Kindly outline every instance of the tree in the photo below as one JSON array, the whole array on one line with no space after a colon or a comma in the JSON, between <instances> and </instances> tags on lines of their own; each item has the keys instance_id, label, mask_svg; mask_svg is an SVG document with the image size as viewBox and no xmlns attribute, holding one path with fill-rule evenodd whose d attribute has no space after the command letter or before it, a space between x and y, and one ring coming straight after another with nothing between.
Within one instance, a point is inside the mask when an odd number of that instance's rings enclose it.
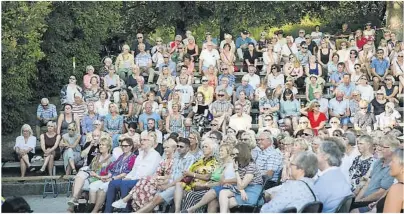
<instances>
[{"instance_id":1,"label":"tree","mask_svg":"<svg viewBox=\"0 0 404 214\"><path fill-rule=\"evenodd\" d=\"M404 4L401 0L401 2L395 1L388 1L390 2L386 2L387 6L387 24L386 24L391 31L396 33L397 39L404 41L404 31L403 33L404 25L404 8Z\"/></svg>"},{"instance_id":2,"label":"tree","mask_svg":"<svg viewBox=\"0 0 404 214\"><path fill-rule=\"evenodd\" d=\"M31 84L37 82L37 70L36 63L45 56L40 48L41 38L46 29L46 23L45 19L51 10L50 2L2 2L2 87L3 91L2 96L2 133L10 132L15 129L24 122L24 117L27 113L25 110L26 105L33 95Z\"/></svg>"}]
</instances>

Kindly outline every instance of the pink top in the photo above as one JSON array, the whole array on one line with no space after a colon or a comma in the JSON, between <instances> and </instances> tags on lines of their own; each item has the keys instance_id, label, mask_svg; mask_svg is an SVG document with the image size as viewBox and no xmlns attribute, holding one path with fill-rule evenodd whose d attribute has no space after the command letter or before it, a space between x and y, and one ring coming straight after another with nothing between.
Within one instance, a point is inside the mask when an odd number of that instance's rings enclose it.
<instances>
[{"instance_id":1,"label":"pink top","mask_svg":"<svg viewBox=\"0 0 404 214\"><path fill-rule=\"evenodd\" d=\"M98 80L98 86L100 83L100 79L98 75L94 74L92 75L86 74L85 76L84 74L83 80L84 88L89 89L91 86L90 81L92 76L96 76Z\"/></svg>"}]
</instances>

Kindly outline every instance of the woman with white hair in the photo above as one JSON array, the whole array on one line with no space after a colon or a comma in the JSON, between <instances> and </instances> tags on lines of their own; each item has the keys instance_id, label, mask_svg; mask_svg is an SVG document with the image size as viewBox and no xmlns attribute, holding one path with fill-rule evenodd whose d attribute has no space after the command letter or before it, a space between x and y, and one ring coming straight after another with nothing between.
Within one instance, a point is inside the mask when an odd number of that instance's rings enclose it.
<instances>
[{"instance_id":1,"label":"woman with white hair","mask_svg":"<svg viewBox=\"0 0 404 214\"><path fill-rule=\"evenodd\" d=\"M123 116L119 115L119 109L116 103L110 103L109 106L109 114L105 116L104 121L104 130L112 137L113 141L113 145L112 149L119 146L119 142L118 142L120 134L124 133L123 132Z\"/></svg>"},{"instance_id":2,"label":"woman with white hair","mask_svg":"<svg viewBox=\"0 0 404 214\"><path fill-rule=\"evenodd\" d=\"M198 57L199 53L198 45L196 43L195 39L192 35L187 38L188 40L188 44L184 45L185 47L185 53L189 54L192 58L193 62Z\"/></svg>"},{"instance_id":3,"label":"woman with white hair","mask_svg":"<svg viewBox=\"0 0 404 214\"><path fill-rule=\"evenodd\" d=\"M342 130L341 123L341 121L336 117L332 117L329 122L330 126L331 127L327 129L330 137L333 136L333 132L336 130Z\"/></svg>"},{"instance_id":4,"label":"woman with white hair","mask_svg":"<svg viewBox=\"0 0 404 214\"><path fill-rule=\"evenodd\" d=\"M368 131L373 130L373 127L372 127L375 122L375 119L374 114L368 111L369 107L368 106L368 102L364 100L361 100L359 103L359 108L355 114L354 118L353 118L352 122L354 125L354 129L357 130Z\"/></svg>"},{"instance_id":5,"label":"woman with white hair","mask_svg":"<svg viewBox=\"0 0 404 214\"><path fill-rule=\"evenodd\" d=\"M16 158L20 163L21 175L21 177L25 177L26 170L33 171L36 169L31 165L30 161L33 157L35 153L36 142L36 138L33 134L32 128L28 124L24 124L21 129L21 135L16 138L15 146L13 148L15 152Z\"/></svg>"},{"instance_id":6,"label":"woman with white hair","mask_svg":"<svg viewBox=\"0 0 404 214\"><path fill-rule=\"evenodd\" d=\"M76 125L72 123L73 124L69 124L68 129L68 133L62 135L62 140L59 146L63 155L63 159L65 171L66 171L66 175L70 175L71 171L73 175L77 175L76 164L80 161L81 157L80 155L81 149L81 148L79 144L81 136L77 129Z\"/></svg>"},{"instance_id":7,"label":"woman with white hair","mask_svg":"<svg viewBox=\"0 0 404 214\"><path fill-rule=\"evenodd\" d=\"M123 52L119 54L115 62L115 68L119 77L125 81L126 83L126 77L130 75L131 69L135 64L134 61L134 56L130 53L130 49L129 45L125 44L124 46L123 44L122 50Z\"/></svg>"},{"instance_id":8,"label":"woman with white hair","mask_svg":"<svg viewBox=\"0 0 404 214\"><path fill-rule=\"evenodd\" d=\"M383 130L386 128L393 128L399 123L397 122L401 117L400 113L396 110L394 108L394 103L390 102L387 102L385 106L385 111L379 115L376 116L376 120L375 129L378 129Z\"/></svg>"},{"instance_id":9,"label":"woman with white hair","mask_svg":"<svg viewBox=\"0 0 404 214\"><path fill-rule=\"evenodd\" d=\"M236 51L236 47L234 42L232 38L232 35L225 33L224 36L224 40L221 41L220 46L220 52L223 52L224 48L224 46L226 43L230 45L230 49L229 51L234 54Z\"/></svg>"},{"instance_id":10,"label":"woman with white hair","mask_svg":"<svg viewBox=\"0 0 404 214\"><path fill-rule=\"evenodd\" d=\"M96 77L98 81L97 81L99 84L99 76L96 74L94 74L94 67L92 65L88 65L86 68L86 75L83 76L83 80L84 90L87 89L89 89L91 86L91 81L90 83L91 78L95 76Z\"/></svg>"},{"instance_id":11,"label":"woman with white hair","mask_svg":"<svg viewBox=\"0 0 404 214\"><path fill-rule=\"evenodd\" d=\"M41 134L40 139L40 143L42 151L43 149L44 155L44 162L40 170L36 172L43 174L44 174L47 166L49 175L53 175L54 159L58 160L60 157L60 151L58 148L61 138L61 136L56 133L56 123L51 121L47 123L47 132L43 134Z\"/></svg>"},{"instance_id":12,"label":"woman with white hair","mask_svg":"<svg viewBox=\"0 0 404 214\"><path fill-rule=\"evenodd\" d=\"M379 90L376 92L376 96L371 102L372 111L375 116L377 116L384 112L385 108L385 106L388 101L386 98L386 95L384 90Z\"/></svg>"},{"instance_id":13,"label":"woman with white hair","mask_svg":"<svg viewBox=\"0 0 404 214\"><path fill-rule=\"evenodd\" d=\"M100 81L100 87L103 88L104 88L104 78L109 72L109 68L114 65L111 64L113 63L111 58L107 57L108 58L105 58L103 62L104 64L104 66L100 69L99 73Z\"/></svg>"},{"instance_id":14,"label":"woman with white hair","mask_svg":"<svg viewBox=\"0 0 404 214\"><path fill-rule=\"evenodd\" d=\"M114 100L112 100L116 103L119 102L119 92L121 89L121 84L120 77L116 74L115 73L115 69L112 67L110 67L108 75L104 77L104 90L108 92L110 98L113 95Z\"/></svg>"}]
</instances>

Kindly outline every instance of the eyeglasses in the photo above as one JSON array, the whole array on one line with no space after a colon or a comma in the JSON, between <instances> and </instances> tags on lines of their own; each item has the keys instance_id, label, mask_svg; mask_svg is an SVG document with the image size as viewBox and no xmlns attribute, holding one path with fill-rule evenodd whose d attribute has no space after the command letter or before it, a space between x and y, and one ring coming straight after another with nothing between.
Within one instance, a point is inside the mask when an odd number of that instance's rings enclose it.
<instances>
[{"instance_id":1,"label":"eyeglasses","mask_svg":"<svg viewBox=\"0 0 404 214\"><path fill-rule=\"evenodd\" d=\"M257 141L264 141L266 139L264 138L257 138Z\"/></svg>"},{"instance_id":2,"label":"eyeglasses","mask_svg":"<svg viewBox=\"0 0 404 214\"><path fill-rule=\"evenodd\" d=\"M362 80L367 80L367 78L359 78Z\"/></svg>"},{"instance_id":3,"label":"eyeglasses","mask_svg":"<svg viewBox=\"0 0 404 214\"><path fill-rule=\"evenodd\" d=\"M70 128L69 127L68 131L74 131L76 129Z\"/></svg>"},{"instance_id":4,"label":"eyeglasses","mask_svg":"<svg viewBox=\"0 0 404 214\"><path fill-rule=\"evenodd\" d=\"M385 95L382 93L377 93L377 95Z\"/></svg>"},{"instance_id":5,"label":"eyeglasses","mask_svg":"<svg viewBox=\"0 0 404 214\"><path fill-rule=\"evenodd\" d=\"M131 146L130 145L126 145L128 144L124 145L119 145L123 148L127 148Z\"/></svg>"},{"instance_id":6,"label":"eyeglasses","mask_svg":"<svg viewBox=\"0 0 404 214\"><path fill-rule=\"evenodd\" d=\"M229 70L227 68L223 68L221 69L222 71Z\"/></svg>"},{"instance_id":7,"label":"eyeglasses","mask_svg":"<svg viewBox=\"0 0 404 214\"><path fill-rule=\"evenodd\" d=\"M217 126L219 124L211 124L211 126Z\"/></svg>"},{"instance_id":8,"label":"eyeglasses","mask_svg":"<svg viewBox=\"0 0 404 214\"><path fill-rule=\"evenodd\" d=\"M377 52L377 54L383 54L383 52Z\"/></svg>"},{"instance_id":9,"label":"eyeglasses","mask_svg":"<svg viewBox=\"0 0 404 214\"><path fill-rule=\"evenodd\" d=\"M329 123L333 124L337 124L339 122L335 121L333 121Z\"/></svg>"},{"instance_id":10,"label":"eyeglasses","mask_svg":"<svg viewBox=\"0 0 404 214\"><path fill-rule=\"evenodd\" d=\"M208 138L213 139L217 140L218 139L214 136L211 136Z\"/></svg>"},{"instance_id":11,"label":"eyeglasses","mask_svg":"<svg viewBox=\"0 0 404 214\"><path fill-rule=\"evenodd\" d=\"M312 134L308 133L303 133L304 136L314 136Z\"/></svg>"},{"instance_id":12,"label":"eyeglasses","mask_svg":"<svg viewBox=\"0 0 404 214\"><path fill-rule=\"evenodd\" d=\"M300 121L299 124L307 124L309 122L305 121Z\"/></svg>"},{"instance_id":13,"label":"eyeglasses","mask_svg":"<svg viewBox=\"0 0 404 214\"><path fill-rule=\"evenodd\" d=\"M149 139L145 138L147 139L141 139L141 141L149 141Z\"/></svg>"},{"instance_id":14,"label":"eyeglasses","mask_svg":"<svg viewBox=\"0 0 404 214\"><path fill-rule=\"evenodd\" d=\"M330 36L325 36L325 38L330 38Z\"/></svg>"},{"instance_id":15,"label":"eyeglasses","mask_svg":"<svg viewBox=\"0 0 404 214\"><path fill-rule=\"evenodd\" d=\"M180 149L185 148L185 146L179 145L177 145L177 148L182 148Z\"/></svg>"},{"instance_id":16,"label":"eyeglasses","mask_svg":"<svg viewBox=\"0 0 404 214\"><path fill-rule=\"evenodd\" d=\"M361 109L368 109L368 107L361 107Z\"/></svg>"},{"instance_id":17,"label":"eyeglasses","mask_svg":"<svg viewBox=\"0 0 404 214\"><path fill-rule=\"evenodd\" d=\"M385 81L392 81L392 79L385 79Z\"/></svg>"},{"instance_id":18,"label":"eyeglasses","mask_svg":"<svg viewBox=\"0 0 404 214\"><path fill-rule=\"evenodd\" d=\"M313 107L320 107L320 105L316 105Z\"/></svg>"},{"instance_id":19,"label":"eyeglasses","mask_svg":"<svg viewBox=\"0 0 404 214\"><path fill-rule=\"evenodd\" d=\"M163 42L161 41L155 41L158 42Z\"/></svg>"},{"instance_id":20,"label":"eyeglasses","mask_svg":"<svg viewBox=\"0 0 404 214\"><path fill-rule=\"evenodd\" d=\"M265 121L272 121L272 119L265 119Z\"/></svg>"},{"instance_id":21,"label":"eyeglasses","mask_svg":"<svg viewBox=\"0 0 404 214\"><path fill-rule=\"evenodd\" d=\"M95 123L92 125L102 125L99 123Z\"/></svg>"},{"instance_id":22,"label":"eyeglasses","mask_svg":"<svg viewBox=\"0 0 404 214\"><path fill-rule=\"evenodd\" d=\"M403 55L399 56L401 55L396 56L401 58L402 56L403 58Z\"/></svg>"},{"instance_id":23,"label":"eyeglasses","mask_svg":"<svg viewBox=\"0 0 404 214\"><path fill-rule=\"evenodd\" d=\"M208 82L208 80L202 80L202 82Z\"/></svg>"},{"instance_id":24,"label":"eyeglasses","mask_svg":"<svg viewBox=\"0 0 404 214\"><path fill-rule=\"evenodd\" d=\"M288 58L290 59L295 58L292 56L290 57Z\"/></svg>"},{"instance_id":25,"label":"eyeglasses","mask_svg":"<svg viewBox=\"0 0 404 214\"><path fill-rule=\"evenodd\" d=\"M307 49L307 47L302 47L302 49Z\"/></svg>"},{"instance_id":26,"label":"eyeglasses","mask_svg":"<svg viewBox=\"0 0 404 214\"><path fill-rule=\"evenodd\" d=\"M144 37L137 37L137 39L142 39Z\"/></svg>"},{"instance_id":27,"label":"eyeglasses","mask_svg":"<svg viewBox=\"0 0 404 214\"><path fill-rule=\"evenodd\" d=\"M360 69L360 67L355 67L355 69Z\"/></svg>"}]
</instances>

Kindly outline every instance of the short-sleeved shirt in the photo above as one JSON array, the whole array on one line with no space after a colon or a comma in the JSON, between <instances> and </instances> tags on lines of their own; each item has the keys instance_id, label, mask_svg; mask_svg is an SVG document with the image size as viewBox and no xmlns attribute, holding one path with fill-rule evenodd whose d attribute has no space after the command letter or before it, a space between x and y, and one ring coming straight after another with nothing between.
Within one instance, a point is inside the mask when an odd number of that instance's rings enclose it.
<instances>
[{"instance_id":1,"label":"short-sleeved shirt","mask_svg":"<svg viewBox=\"0 0 404 214\"><path fill-rule=\"evenodd\" d=\"M233 105L228 101L222 101L218 100L214 102L213 102L211 107L212 111L215 110L217 112L226 112L230 109L233 109Z\"/></svg>"},{"instance_id":2,"label":"short-sleeved shirt","mask_svg":"<svg viewBox=\"0 0 404 214\"><path fill-rule=\"evenodd\" d=\"M283 158L282 154L273 148L269 146L266 150L262 150L258 147L255 147L252 151L252 156L258 168L262 175L266 175L266 174L268 170L272 170L274 173L271 179L271 180L276 182L280 175L281 177L280 172L283 166Z\"/></svg>"},{"instance_id":3,"label":"short-sleeved shirt","mask_svg":"<svg viewBox=\"0 0 404 214\"><path fill-rule=\"evenodd\" d=\"M343 76L345 73L346 72L337 72L339 71L332 73L332 75L330 77L330 81L332 80L336 82L337 83L338 83L342 80Z\"/></svg>"},{"instance_id":4,"label":"short-sleeved shirt","mask_svg":"<svg viewBox=\"0 0 404 214\"><path fill-rule=\"evenodd\" d=\"M381 60L380 60L376 58L372 60L371 64L371 68L375 68L375 72L379 75L382 76L384 76L384 75L387 70L389 66L389 64L388 60L385 59Z\"/></svg>"},{"instance_id":5,"label":"short-sleeved shirt","mask_svg":"<svg viewBox=\"0 0 404 214\"><path fill-rule=\"evenodd\" d=\"M220 58L220 55L218 51L216 49L212 49L212 52L206 49L201 52L200 59L203 59L203 66L205 67L209 67L211 65L216 66L217 60L221 59Z\"/></svg>"},{"instance_id":6,"label":"short-sleeved shirt","mask_svg":"<svg viewBox=\"0 0 404 214\"><path fill-rule=\"evenodd\" d=\"M364 194L364 198L374 193L380 189L381 188L385 190L389 189L392 185L394 181L394 177L391 176L389 172L390 172L390 167L389 165L383 166L383 161L384 160L380 159L375 162L372 170L370 176L370 181L368 185L368 187Z\"/></svg>"},{"instance_id":7,"label":"short-sleeved shirt","mask_svg":"<svg viewBox=\"0 0 404 214\"><path fill-rule=\"evenodd\" d=\"M334 98L329 101L329 109L330 109L335 113L340 115L345 114L347 108L349 108L349 104L348 100L343 99L342 101L337 101L336 98Z\"/></svg>"},{"instance_id":8,"label":"short-sleeved shirt","mask_svg":"<svg viewBox=\"0 0 404 214\"><path fill-rule=\"evenodd\" d=\"M240 85L236 90L236 98L239 98L239 95L240 91L244 90L246 92L246 96L249 97L254 94L254 90L252 86L248 84L246 86Z\"/></svg>"},{"instance_id":9,"label":"short-sleeved shirt","mask_svg":"<svg viewBox=\"0 0 404 214\"><path fill-rule=\"evenodd\" d=\"M234 75L230 74L220 74L218 80L219 78L219 86L221 83L221 81L223 77L227 77L229 81L228 80L228 85L230 86L234 86L235 82L235 78L236 79Z\"/></svg>"},{"instance_id":10,"label":"short-sleeved shirt","mask_svg":"<svg viewBox=\"0 0 404 214\"><path fill-rule=\"evenodd\" d=\"M338 86L338 89L342 91L343 91L346 96L351 96L351 94L355 89L356 88L354 83L350 82L348 85L348 86L344 84L343 83Z\"/></svg>"},{"instance_id":11,"label":"short-sleeved shirt","mask_svg":"<svg viewBox=\"0 0 404 214\"><path fill-rule=\"evenodd\" d=\"M314 113L313 111L309 111L308 114L308 118L310 122L312 128L316 128L319 127L319 126L322 122L327 120L327 119L324 113L320 112L320 114L316 121L314 117Z\"/></svg>"},{"instance_id":12,"label":"short-sleeved shirt","mask_svg":"<svg viewBox=\"0 0 404 214\"><path fill-rule=\"evenodd\" d=\"M44 109L42 105L38 105L37 112L37 117L47 119L56 118L57 116L56 106L52 104L48 104L48 108L46 109Z\"/></svg>"},{"instance_id":13,"label":"short-sleeved shirt","mask_svg":"<svg viewBox=\"0 0 404 214\"><path fill-rule=\"evenodd\" d=\"M159 66L159 71L162 75L162 72L163 66L167 66L171 72L172 77L173 76L176 76L177 70L176 71L177 67L176 69L176 63L170 60L167 64L165 63L161 63Z\"/></svg>"},{"instance_id":14,"label":"short-sleeved shirt","mask_svg":"<svg viewBox=\"0 0 404 214\"><path fill-rule=\"evenodd\" d=\"M158 123L161 119L160 115L154 112L153 112L149 115L145 113L141 114L139 117L139 122L142 122L143 124L143 129L146 130L147 128L147 121L149 118L153 118L155 121L155 126L156 130L158 127Z\"/></svg>"},{"instance_id":15,"label":"short-sleeved shirt","mask_svg":"<svg viewBox=\"0 0 404 214\"><path fill-rule=\"evenodd\" d=\"M136 55L141 52L139 51L138 47L139 43L140 42L136 41L132 44L131 50L135 52L134 56L135 55ZM145 51L151 50L152 47L151 46L147 41L144 41L145 47Z\"/></svg>"},{"instance_id":16,"label":"short-sleeved shirt","mask_svg":"<svg viewBox=\"0 0 404 214\"><path fill-rule=\"evenodd\" d=\"M139 53L138 56L137 54L135 59L136 65L138 65L140 67L148 67L148 63L151 62L152 59L149 53L145 52L143 53Z\"/></svg>"},{"instance_id":17,"label":"short-sleeved shirt","mask_svg":"<svg viewBox=\"0 0 404 214\"><path fill-rule=\"evenodd\" d=\"M262 175L256 164L252 161L246 166L244 167L239 167L239 175L241 179L244 179L245 175L250 174L254 175L253 176L253 178L250 182L249 185L262 185L263 183Z\"/></svg>"}]
</instances>

